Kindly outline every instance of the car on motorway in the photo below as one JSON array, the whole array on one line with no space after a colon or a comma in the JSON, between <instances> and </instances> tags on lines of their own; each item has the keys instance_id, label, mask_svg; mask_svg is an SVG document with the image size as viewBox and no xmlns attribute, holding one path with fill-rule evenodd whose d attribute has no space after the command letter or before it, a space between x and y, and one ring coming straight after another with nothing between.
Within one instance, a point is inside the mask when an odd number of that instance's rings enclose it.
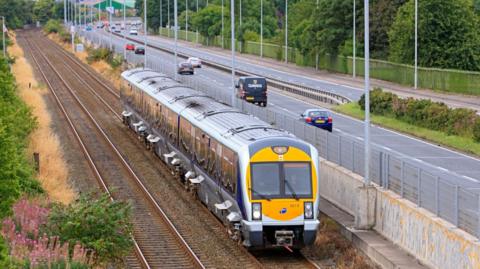
<instances>
[{"instance_id":1,"label":"car on motorway","mask_svg":"<svg viewBox=\"0 0 480 269\"><path fill-rule=\"evenodd\" d=\"M183 62L178 65L177 73L180 74L188 74L193 75L194 73L194 68L192 64L188 62Z\"/></svg>"},{"instance_id":2,"label":"car on motorway","mask_svg":"<svg viewBox=\"0 0 480 269\"><path fill-rule=\"evenodd\" d=\"M92 31L92 27L93 26L89 25L86 27L86 31Z\"/></svg>"},{"instance_id":3,"label":"car on motorway","mask_svg":"<svg viewBox=\"0 0 480 269\"><path fill-rule=\"evenodd\" d=\"M132 35L138 35L138 30L136 28L132 28L131 30L130 28L129 34Z\"/></svg>"},{"instance_id":4,"label":"car on motorway","mask_svg":"<svg viewBox=\"0 0 480 269\"><path fill-rule=\"evenodd\" d=\"M310 125L332 132L333 126L333 121L332 116L330 111L325 109L307 109L301 115L301 120Z\"/></svg>"},{"instance_id":5,"label":"car on motorway","mask_svg":"<svg viewBox=\"0 0 480 269\"><path fill-rule=\"evenodd\" d=\"M235 86L237 90L236 92L236 96L241 99L251 103L255 103L261 106L267 106L267 80L263 77L255 77L249 76L251 77L240 77Z\"/></svg>"},{"instance_id":6,"label":"car on motorway","mask_svg":"<svg viewBox=\"0 0 480 269\"><path fill-rule=\"evenodd\" d=\"M202 63L200 59L195 57L189 57L187 60L188 63L191 63L194 68L200 68L202 67Z\"/></svg>"},{"instance_id":7,"label":"car on motorway","mask_svg":"<svg viewBox=\"0 0 480 269\"><path fill-rule=\"evenodd\" d=\"M135 51L135 45L132 43L127 43L125 47L126 50L129 51Z\"/></svg>"},{"instance_id":8,"label":"car on motorway","mask_svg":"<svg viewBox=\"0 0 480 269\"><path fill-rule=\"evenodd\" d=\"M145 53L145 48L141 47L137 47L135 50L135 54L139 54L144 55Z\"/></svg>"}]
</instances>

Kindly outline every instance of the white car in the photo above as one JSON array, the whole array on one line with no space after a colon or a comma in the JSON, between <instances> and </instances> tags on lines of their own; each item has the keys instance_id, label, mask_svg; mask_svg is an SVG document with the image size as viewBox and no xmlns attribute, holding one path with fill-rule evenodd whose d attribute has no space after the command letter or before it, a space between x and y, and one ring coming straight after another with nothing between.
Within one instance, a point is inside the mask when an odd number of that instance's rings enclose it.
<instances>
[{"instance_id":1,"label":"white car","mask_svg":"<svg viewBox=\"0 0 480 269\"><path fill-rule=\"evenodd\" d=\"M187 62L191 64L194 68L200 68L202 67L202 63L200 59L195 57L192 57L188 58Z\"/></svg>"},{"instance_id":2,"label":"white car","mask_svg":"<svg viewBox=\"0 0 480 269\"><path fill-rule=\"evenodd\" d=\"M138 33L137 29L131 29L129 32L130 35L138 35Z\"/></svg>"}]
</instances>

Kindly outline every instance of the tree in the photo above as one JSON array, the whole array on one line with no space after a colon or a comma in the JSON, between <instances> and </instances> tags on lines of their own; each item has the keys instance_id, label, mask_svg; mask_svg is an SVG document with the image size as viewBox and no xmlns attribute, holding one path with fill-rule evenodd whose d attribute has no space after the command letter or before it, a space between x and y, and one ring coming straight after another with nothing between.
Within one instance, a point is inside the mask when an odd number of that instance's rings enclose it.
<instances>
[{"instance_id":1,"label":"tree","mask_svg":"<svg viewBox=\"0 0 480 269\"><path fill-rule=\"evenodd\" d=\"M450 68L476 71L480 69L480 26L478 16L474 15L473 2L470 0L424 0L418 2L418 34L418 59L419 65L427 67ZM390 60L403 63L413 64L414 60L414 0L411 0L399 9L392 27L389 32L390 52Z\"/></svg>"},{"instance_id":2,"label":"tree","mask_svg":"<svg viewBox=\"0 0 480 269\"><path fill-rule=\"evenodd\" d=\"M211 38L220 35L221 31L221 16L222 18L221 6L215 5L210 3L209 6L201 10L193 16L192 21L192 27L198 30L200 34L206 37ZM224 16L224 21L225 25L230 25L226 22L229 22L229 17ZM224 8L224 15L229 14L229 9Z\"/></svg>"},{"instance_id":3,"label":"tree","mask_svg":"<svg viewBox=\"0 0 480 269\"><path fill-rule=\"evenodd\" d=\"M53 0L38 0L37 2L36 0L34 7L33 6L34 19L43 23L47 22L50 18L53 18L54 13L55 1Z\"/></svg>"},{"instance_id":4,"label":"tree","mask_svg":"<svg viewBox=\"0 0 480 269\"><path fill-rule=\"evenodd\" d=\"M0 0L0 14L6 18L7 23L7 27L15 29L21 27L25 24L29 24L33 22L32 13L33 9L34 1L30 0Z\"/></svg>"},{"instance_id":5,"label":"tree","mask_svg":"<svg viewBox=\"0 0 480 269\"><path fill-rule=\"evenodd\" d=\"M371 54L372 58L383 59L387 59L388 55L389 47L388 32L393 22L392 18L394 18L397 13L399 7L403 5L407 0L375 0L372 4L370 11L370 44ZM363 34L363 28L359 32ZM363 25L363 21L359 24Z\"/></svg>"}]
</instances>

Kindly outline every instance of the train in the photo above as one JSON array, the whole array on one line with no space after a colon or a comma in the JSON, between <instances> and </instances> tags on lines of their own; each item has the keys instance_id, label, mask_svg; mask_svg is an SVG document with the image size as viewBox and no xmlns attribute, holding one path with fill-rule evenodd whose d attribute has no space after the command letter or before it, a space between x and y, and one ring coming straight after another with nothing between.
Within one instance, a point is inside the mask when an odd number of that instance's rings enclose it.
<instances>
[{"instance_id":1,"label":"train","mask_svg":"<svg viewBox=\"0 0 480 269\"><path fill-rule=\"evenodd\" d=\"M319 222L319 176L318 153L316 148L284 130L278 129L260 119L224 104L201 92L185 86L166 75L147 68L135 68L123 72L120 98L123 109L122 116L123 123L136 134L145 146L162 160L181 181L190 192L198 199L219 219L223 222L232 238L248 248L257 249L283 247L295 250L314 243Z\"/></svg>"}]
</instances>

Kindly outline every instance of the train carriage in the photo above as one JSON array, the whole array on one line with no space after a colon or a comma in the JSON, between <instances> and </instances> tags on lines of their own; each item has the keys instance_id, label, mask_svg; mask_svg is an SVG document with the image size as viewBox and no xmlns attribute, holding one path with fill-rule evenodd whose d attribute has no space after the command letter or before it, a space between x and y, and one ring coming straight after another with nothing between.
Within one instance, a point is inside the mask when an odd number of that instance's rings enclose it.
<instances>
[{"instance_id":1,"label":"train carriage","mask_svg":"<svg viewBox=\"0 0 480 269\"><path fill-rule=\"evenodd\" d=\"M319 186L318 155L316 148L285 131L277 129L259 119L216 101L201 92L189 88L163 74L147 69L138 68L122 72L121 102L124 108L123 121L142 138L148 148L165 161L182 180L211 211L226 224L233 238L241 241L245 246L262 248L276 246L300 248L314 242L318 223Z\"/></svg>"}]
</instances>

